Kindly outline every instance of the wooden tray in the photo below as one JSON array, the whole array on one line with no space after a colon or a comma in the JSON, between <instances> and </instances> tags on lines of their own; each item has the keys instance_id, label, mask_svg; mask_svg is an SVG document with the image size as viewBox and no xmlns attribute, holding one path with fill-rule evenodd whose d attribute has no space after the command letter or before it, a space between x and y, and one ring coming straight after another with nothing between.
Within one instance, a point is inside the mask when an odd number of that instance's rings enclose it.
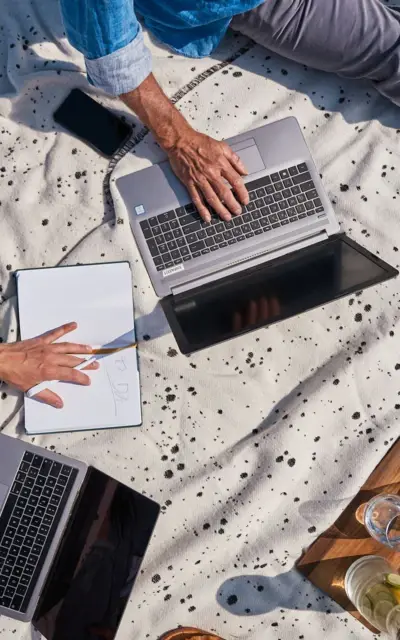
<instances>
[{"instance_id":1,"label":"wooden tray","mask_svg":"<svg viewBox=\"0 0 400 640\"><path fill-rule=\"evenodd\" d=\"M344 578L347 570L353 562L363 555L378 555L386 558L395 570L400 571L400 553L392 551L371 538L364 527L356 518L357 509L370 500L373 496L383 493L400 494L400 439L398 439L376 468L350 504L334 524L315 541L296 563L297 569L315 585L334 599L337 603L371 630L376 631L357 611L347 597L344 588Z\"/></svg>"}]
</instances>

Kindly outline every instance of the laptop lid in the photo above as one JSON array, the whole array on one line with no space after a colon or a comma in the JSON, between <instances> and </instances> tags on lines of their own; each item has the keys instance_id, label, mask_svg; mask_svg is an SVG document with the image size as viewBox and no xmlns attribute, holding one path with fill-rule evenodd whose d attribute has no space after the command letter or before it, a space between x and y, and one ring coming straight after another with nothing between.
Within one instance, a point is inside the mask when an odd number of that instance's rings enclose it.
<instances>
[{"instance_id":1,"label":"laptop lid","mask_svg":"<svg viewBox=\"0 0 400 640\"><path fill-rule=\"evenodd\" d=\"M87 478L71 516L67 531L54 561L34 617L34 625L47 640L113 640L117 633L122 616L129 598L159 514L159 505L116 480L93 468L89 468Z\"/></svg>"},{"instance_id":2,"label":"laptop lid","mask_svg":"<svg viewBox=\"0 0 400 640\"><path fill-rule=\"evenodd\" d=\"M291 317L396 276L398 271L366 250L343 234L339 234L322 242L220 280L175 296L171 295L160 301L179 347L184 354L188 354L254 330Z\"/></svg>"}]
</instances>

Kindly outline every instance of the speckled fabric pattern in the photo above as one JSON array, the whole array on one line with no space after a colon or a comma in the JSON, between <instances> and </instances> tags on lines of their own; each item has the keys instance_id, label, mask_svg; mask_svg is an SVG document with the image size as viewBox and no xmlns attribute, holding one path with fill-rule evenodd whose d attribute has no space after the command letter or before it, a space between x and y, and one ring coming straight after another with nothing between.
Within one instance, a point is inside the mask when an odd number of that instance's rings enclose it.
<instances>
[{"instance_id":1,"label":"speckled fabric pattern","mask_svg":"<svg viewBox=\"0 0 400 640\"><path fill-rule=\"evenodd\" d=\"M12 340L18 336L13 271L18 268L128 259L132 262L142 378L144 422L142 428L31 438L32 442L92 463L161 503L163 512L118 636L122 640L153 640L180 625L204 628L228 640L312 640L316 638L368 640L371 634L298 575L293 568L296 558L341 512L399 434L398 419L400 409L399 282L395 280L281 324L187 358L181 355L166 325L132 237L124 207L115 192L114 178L158 159L159 151L148 134L119 162L111 178L115 212L106 190L108 163L80 141L57 130L50 115L72 86L90 90L82 73L83 61L64 40L56 0L34 2L8 0L0 25L0 251L1 338ZM399 268L399 177L400 111L362 82L346 81L287 62L258 46L251 46L230 65L217 65L249 41L231 34L213 58L197 61L179 58L151 42L157 76L170 97L201 74L177 103L195 127L221 138L290 114L298 117L345 231L367 248ZM22 397L5 387L0 390L0 424L6 434L24 438ZM39 637L27 626L0 618L0 640L26 640ZM99 97L115 110L122 111L121 104ZM214 73L203 73L215 64Z\"/></svg>"}]
</instances>

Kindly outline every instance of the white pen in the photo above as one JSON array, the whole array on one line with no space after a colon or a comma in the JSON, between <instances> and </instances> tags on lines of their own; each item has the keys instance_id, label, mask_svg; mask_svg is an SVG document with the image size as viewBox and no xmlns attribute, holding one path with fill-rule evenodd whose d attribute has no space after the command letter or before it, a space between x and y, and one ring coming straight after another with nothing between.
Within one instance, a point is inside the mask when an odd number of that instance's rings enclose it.
<instances>
[{"instance_id":1,"label":"white pen","mask_svg":"<svg viewBox=\"0 0 400 640\"><path fill-rule=\"evenodd\" d=\"M44 390L49 388L53 384L60 381L56 380L49 380L51 381L46 381L32 387L26 392L26 397L31 398L39 393ZM74 369L81 370L85 368L97 360L97 356L95 355L88 358L83 362L77 365Z\"/></svg>"}]
</instances>

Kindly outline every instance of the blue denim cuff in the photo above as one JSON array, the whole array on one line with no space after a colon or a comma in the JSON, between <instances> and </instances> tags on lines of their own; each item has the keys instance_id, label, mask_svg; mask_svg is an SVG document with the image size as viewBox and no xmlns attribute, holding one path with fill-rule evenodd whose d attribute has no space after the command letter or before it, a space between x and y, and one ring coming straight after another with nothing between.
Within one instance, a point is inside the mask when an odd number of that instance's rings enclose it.
<instances>
[{"instance_id":1,"label":"blue denim cuff","mask_svg":"<svg viewBox=\"0 0 400 640\"><path fill-rule=\"evenodd\" d=\"M90 80L93 85L109 94L117 96L131 91L137 88L147 77L151 73L152 65L151 54L144 42L142 29L140 28L138 33L134 39L127 45L105 56L94 59L90 59L85 58L87 73Z\"/></svg>"}]
</instances>

